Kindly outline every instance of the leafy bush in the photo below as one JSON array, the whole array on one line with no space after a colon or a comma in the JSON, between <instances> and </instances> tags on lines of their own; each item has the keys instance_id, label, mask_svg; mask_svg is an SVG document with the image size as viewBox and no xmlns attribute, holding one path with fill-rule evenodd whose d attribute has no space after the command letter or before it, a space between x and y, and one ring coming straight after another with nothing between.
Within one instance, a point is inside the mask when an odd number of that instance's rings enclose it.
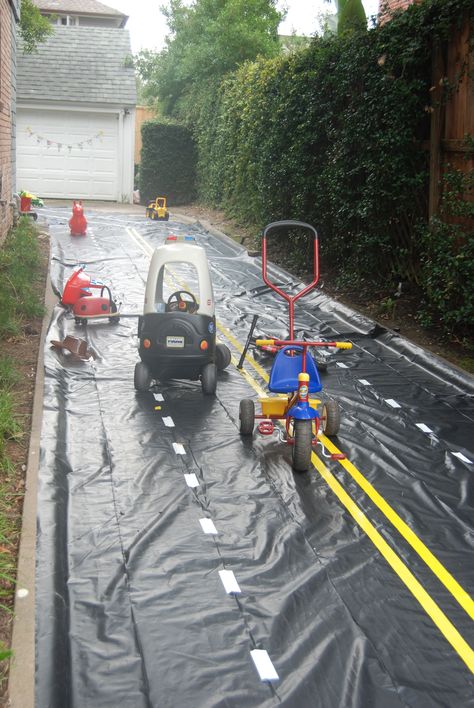
<instances>
[{"instance_id":1,"label":"leafy bush","mask_svg":"<svg viewBox=\"0 0 474 708\"><path fill-rule=\"evenodd\" d=\"M166 196L170 205L176 205L188 203L195 198L195 163L196 159L194 142L191 134L187 128L178 124L153 121L147 121L142 124L142 140L141 163L139 175L140 194L144 203L158 196Z\"/></svg>"},{"instance_id":2,"label":"leafy bush","mask_svg":"<svg viewBox=\"0 0 474 708\"><path fill-rule=\"evenodd\" d=\"M420 320L424 325L440 325L445 332L460 332L465 337L473 337L474 330L474 233L465 233L461 226L446 224L433 218L430 228L425 228L421 231L420 238L422 249L421 285L427 298L421 305Z\"/></svg>"},{"instance_id":3,"label":"leafy bush","mask_svg":"<svg viewBox=\"0 0 474 708\"><path fill-rule=\"evenodd\" d=\"M419 281L422 250L418 233L419 224L427 221L428 154L423 144L429 138L431 92L431 61L433 42L444 42L467 13L474 15L472 0L424 0L395 15L391 22L366 32L314 39L309 47L286 56L246 63L224 79L200 83L180 105L181 117L192 129L198 150L197 181L199 199L261 229L264 224L279 218L297 218L314 224L319 231L323 260L335 267L345 279L378 285L390 279ZM303 269L305 257L294 242L287 250L299 254ZM423 260L423 279L426 284L426 264Z\"/></svg>"},{"instance_id":4,"label":"leafy bush","mask_svg":"<svg viewBox=\"0 0 474 708\"><path fill-rule=\"evenodd\" d=\"M18 227L10 232L3 246L0 250L0 335L19 333L23 317L34 317L43 315L44 309L35 292L34 285L38 276L38 268L40 255L36 236L37 232L35 227L27 217L23 217L20 221Z\"/></svg>"}]
</instances>

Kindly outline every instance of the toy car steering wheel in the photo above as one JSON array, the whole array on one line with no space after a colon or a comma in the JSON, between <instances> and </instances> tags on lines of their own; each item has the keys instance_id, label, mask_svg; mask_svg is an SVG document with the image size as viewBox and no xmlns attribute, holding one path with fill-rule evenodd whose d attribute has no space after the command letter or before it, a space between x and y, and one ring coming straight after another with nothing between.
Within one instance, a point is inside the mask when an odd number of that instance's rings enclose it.
<instances>
[{"instance_id":1,"label":"toy car steering wheel","mask_svg":"<svg viewBox=\"0 0 474 708\"><path fill-rule=\"evenodd\" d=\"M180 311L181 312L185 312L192 314L198 310L199 306L195 297L191 292L184 290L179 290L171 294L168 299L166 309L170 312ZM183 299L182 294L187 296L192 299Z\"/></svg>"}]
</instances>

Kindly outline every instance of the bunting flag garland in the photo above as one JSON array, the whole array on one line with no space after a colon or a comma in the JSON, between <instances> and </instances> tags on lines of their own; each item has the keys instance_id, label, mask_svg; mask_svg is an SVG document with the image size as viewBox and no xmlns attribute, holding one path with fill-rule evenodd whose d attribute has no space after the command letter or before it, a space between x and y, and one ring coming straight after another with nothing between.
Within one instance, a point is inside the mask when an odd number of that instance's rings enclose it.
<instances>
[{"instance_id":1,"label":"bunting flag garland","mask_svg":"<svg viewBox=\"0 0 474 708\"><path fill-rule=\"evenodd\" d=\"M28 126L25 130L29 136L36 139L36 143L39 144L45 143L47 149L56 146L59 153L63 147L67 148L70 154L73 148L78 148L82 151L85 144L91 146L95 140L99 140L101 142L105 132L101 130L96 134L79 142L67 144L46 138L34 131Z\"/></svg>"}]
</instances>

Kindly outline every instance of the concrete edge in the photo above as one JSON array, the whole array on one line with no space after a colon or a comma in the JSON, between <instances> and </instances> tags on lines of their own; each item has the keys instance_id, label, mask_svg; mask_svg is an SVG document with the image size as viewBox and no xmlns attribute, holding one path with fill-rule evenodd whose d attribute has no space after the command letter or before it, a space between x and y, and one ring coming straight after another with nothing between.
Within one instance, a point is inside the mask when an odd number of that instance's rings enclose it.
<instances>
[{"instance_id":1,"label":"concrete edge","mask_svg":"<svg viewBox=\"0 0 474 708\"><path fill-rule=\"evenodd\" d=\"M247 248L227 234L214 226L206 220L195 217L191 217L178 213L171 212L170 218L185 224L200 226L212 235L215 236L235 248L236 251L244 251L248 252Z\"/></svg>"},{"instance_id":2,"label":"concrete edge","mask_svg":"<svg viewBox=\"0 0 474 708\"><path fill-rule=\"evenodd\" d=\"M53 292L50 277L50 260L48 256L48 269L45 292L45 304L46 310L42 324L37 363L31 425L31 432L25 480L25 493L23 507L21 536L19 550L11 648L14 654L11 660L8 686L9 704L12 708L34 708L35 702L35 589L37 488L40 450L40 442L43 412L44 376L44 349L47 332L50 324L52 311L58 299Z\"/></svg>"}]
</instances>

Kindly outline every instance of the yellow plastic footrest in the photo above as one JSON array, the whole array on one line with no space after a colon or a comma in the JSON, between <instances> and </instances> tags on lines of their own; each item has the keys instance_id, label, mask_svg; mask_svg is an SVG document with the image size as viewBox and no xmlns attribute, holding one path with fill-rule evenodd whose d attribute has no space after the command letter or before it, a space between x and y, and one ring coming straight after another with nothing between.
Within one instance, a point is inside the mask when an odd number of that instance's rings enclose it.
<instances>
[{"instance_id":1,"label":"yellow plastic footrest","mask_svg":"<svg viewBox=\"0 0 474 708\"><path fill-rule=\"evenodd\" d=\"M288 398L269 397L259 399L261 406L263 416L283 416L288 402Z\"/></svg>"}]
</instances>

